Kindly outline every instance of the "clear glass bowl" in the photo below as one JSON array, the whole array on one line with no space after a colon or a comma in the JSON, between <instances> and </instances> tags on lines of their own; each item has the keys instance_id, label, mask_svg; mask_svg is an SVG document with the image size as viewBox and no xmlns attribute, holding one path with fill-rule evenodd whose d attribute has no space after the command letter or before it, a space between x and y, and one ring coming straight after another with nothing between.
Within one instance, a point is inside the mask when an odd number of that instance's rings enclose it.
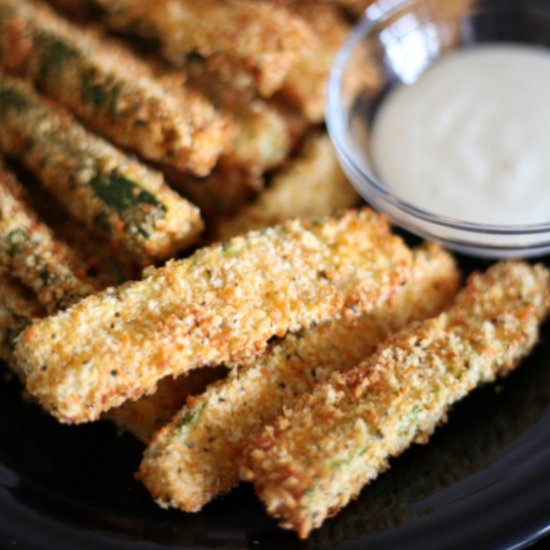
<instances>
[{"instance_id":1,"label":"clear glass bowl","mask_svg":"<svg viewBox=\"0 0 550 550\"><path fill-rule=\"evenodd\" d=\"M550 0L378 0L372 4L336 58L330 78L327 105L327 125L344 171L363 198L378 210L384 212L396 224L422 237L437 241L450 248L466 254L491 258L536 256L550 253L550 223L531 225L497 225L473 223L447 217L417 207L401 198L375 176L368 153L371 127L377 107L396 84L411 84L438 58L457 49L483 43L519 43L550 47Z\"/></svg>"}]
</instances>

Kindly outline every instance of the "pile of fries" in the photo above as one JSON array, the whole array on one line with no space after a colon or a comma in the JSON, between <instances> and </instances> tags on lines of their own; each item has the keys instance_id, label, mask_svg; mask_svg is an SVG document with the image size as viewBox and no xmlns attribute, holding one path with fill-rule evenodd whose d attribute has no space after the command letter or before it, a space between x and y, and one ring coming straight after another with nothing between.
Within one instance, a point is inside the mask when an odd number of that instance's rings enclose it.
<instances>
[{"instance_id":1,"label":"pile of fries","mask_svg":"<svg viewBox=\"0 0 550 550\"><path fill-rule=\"evenodd\" d=\"M304 538L349 502L413 442L424 442L445 417L448 407L479 385L511 371L536 343L540 325L550 311L550 271L520 262L502 262L462 284L454 258L433 243L411 249L392 231L384 217L363 206L343 175L322 125L326 78L333 58L354 21L369 2L306 0L159 0L76 1L0 0L0 358L15 372L34 401L62 422L74 424L105 419L147 444L138 476L159 504L193 513L243 480L252 482L268 511Z\"/></svg>"}]
</instances>

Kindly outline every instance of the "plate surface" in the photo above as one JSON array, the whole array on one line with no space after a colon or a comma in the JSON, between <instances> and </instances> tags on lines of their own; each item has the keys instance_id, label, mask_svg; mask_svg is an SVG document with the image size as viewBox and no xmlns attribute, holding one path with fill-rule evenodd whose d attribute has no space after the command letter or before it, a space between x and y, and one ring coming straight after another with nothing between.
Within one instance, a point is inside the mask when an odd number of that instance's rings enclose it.
<instances>
[{"instance_id":1,"label":"plate surface","mask_svg":"<svg viewBox=\"0 0 550 550\"><path fill-rule=\"evenodd\" d=\"M550 533L550 372L550 326L543 327L540 345L522 367L500 384L479 389L452 410L447 424L438 430L428 445L414 447L392 463L392 468L361 493L360 498L301 544L292 533L283 532L265 513L248 485L209 505L199 515L159 510L133 476L140 460L141 446L129 436L118 436L108 423L74 427L62 426L22 400L20 386L0 364L0 548L78 550L188 548L326 549L401 548L425 550L448 548L521 548Z\"/></svg>"}]
</instances>

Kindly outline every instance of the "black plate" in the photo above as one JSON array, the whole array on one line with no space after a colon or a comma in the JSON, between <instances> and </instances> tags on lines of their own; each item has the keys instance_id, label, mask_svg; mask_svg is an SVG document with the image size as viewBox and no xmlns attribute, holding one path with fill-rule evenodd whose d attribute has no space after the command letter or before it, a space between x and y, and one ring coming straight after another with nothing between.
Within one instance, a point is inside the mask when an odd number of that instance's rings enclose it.
<instances>
[{"instance_id":1,"label":"black plate","mask_svg":"<svg viewBox=\"0 0 550 550\"><path fill-rule=\"evenodd\" d=\"M540 345L521 368L500 384L479 389L453 409L448 424L438 431L427 446L416 446L393 462L392 469L363 491L359 499L313 534L308 543L300 543L292 533L283 532L265 513L247 485L206 507L202 513L192 515L158 509L132 475L140 462L141 446L128 436L119 437L108 423L74 427L62 426L22 399L20 386L0 364L0 542L1 548L72 550L187 548L323 549L402 548L424 550L450 548L521 548L550 533L550 334L546 325Z\"/></svg>"}]
</instances>

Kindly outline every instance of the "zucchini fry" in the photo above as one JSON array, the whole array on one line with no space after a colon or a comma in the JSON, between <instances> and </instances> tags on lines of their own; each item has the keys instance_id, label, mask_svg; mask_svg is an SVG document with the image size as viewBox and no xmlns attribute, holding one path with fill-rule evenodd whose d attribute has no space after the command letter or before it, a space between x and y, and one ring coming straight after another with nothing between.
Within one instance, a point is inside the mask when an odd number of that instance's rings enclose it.
<instances>
[{"instance_id":1,"label":"zucchini fry","mask_svg":"<svg viewBox=\"0 0 550 550\"><path fill-rule=\"evenodd\" d=\"M323 121L325 112L326 90L326 85L335 55L344 43L351 28L349 24L335 7L317 2L299 0L291 2L289 9L303 20L311 28L313 37L289 71L280 92L282 97L298 108L307 118L310 122L318 123Z\"/></svg>"},{"instance_id":2,"label":"zucchini fry","mask_svg":"<svg viewBox=\"0 0 550 550\"><path fill-rule=\"evenodd\" d=\"M77 260L87 279L93 284L95 291L101 290L111 286L118 285L130 280L137 280L141 274L141 269L125 250L113 248L106 238L98 234L91 234L87 227L69 215L52 195L38 183L34 177L28 173L23 175L30 206L44 224L49 227L57 239L66 243Z\"/></svg>"},{"instance_id":3,"label":"zucchini fry","mask_svg":"<svg viewBox=\"0 0 550 550\"><path fill-rule=\"evenodd\" d=\"M264 352L268 339L343 315L357 316L384 300L412 276L412 254L399 237L392 235L385 218L365 208L321 221L291 221L277 227L250 233L223 244L201 249L187 259L169 262L164 268L148 270L143 281L112 289L86 299L64 312L33 324L19 340L17 353L21 368L27 374L27 388L49 412L64 422L83 422L97 419L102 412L153 391L158 381L168 375L177 376L199 366L241 363Z\"/></svg>"},{"instance_id":4,"label":"zucchini fry","mask_svg":"<svg viewBox=\"0 0 550 550\"><path fill-rule=\"evenodd\" d=\"M28 203L23 189L12 174L6 171L0 165L0 268L30 287L36 294L41 304L51 313L67 307L92 292L93 288L86 279L84 268L69 248L55 237L49 228L40 222Z\"/></svg>"},{"instance_id":5,"label":"zucchini fry","mask_svg":"<svg viewBox=\"0 0 550 550\"><path fill-rule=\"evenodd\" d=\"M301 394L309 393L316 384L327 380L332 372L345 370L354 366L392 332L399 329L412 320L418 320L435 315L448 305L458 289L459 275L452 258L435 245L415 252L413 278L397 290L391 299L381 303L368 314L355 319L342 319L294 334L271 346L267 353L249 366L233 370L227 379L212 385L180 411L169 424L158 433L145 453L139 474L140 478L161 506L174 506L188 512L198 510L217 495L227 491L237 484L243 449L251 435L276 418L287 407L291 407Z\"/></svg>"},{"instance_id":6,"label":"zucchini fry","mask_svg":"<svg viewBox=\"0 0 550 550\"><path fill-rule=\"evenodd\" d=\"M188 77L185 83L190 89L194 89L208 98L221 114L229 120L232 128L232 138L221 157L226 164L238 166L254 175L259 175L281 164L293 148L306 129L307 121L296 110L277 100L265 100L243 92L230 86L209 72L207 60L194 60L187 62L186 69Z\"/></svg>"},{"instance_id":7,"label":"zucchini fry","mask_svg":"<svg viewBox=\"0 0 550 550\"><path fill-rule=\"evenodd\" d=\"M363 487L388 467L388 459L401 453L414 442L425 443L438 424L444 420L448 408L480 384L494 381L497 375L507 375L530 351L538 340L539 326L550 310L550 274L546 268L516 262L496 264L485 273L472 276L452 307L436 318L416 324L395 336L372 356L346 373L334 373L328 382L318 385L312 394L302 398L293 410L287 412L255 438L248 453L247 465L241 470L244 478L253 481L257 492L266 505L269 513L282 519L282 527L295 529L303 539L328 517L336 513L361 491Z\"/></svg>"},{"instance_id":8,"label":"zucchini fry","mask_svg":"<svg viewBox=\"0 0 550 550\"><path fill-rule=\"evenodd\" d=\"M359 203L359 198L340 169L332 144L326 134L316 133L310 136L301 154L284 169L275 174L270 187L257 198L256 202L245 208L233 218L221 222L218 229L218 236L221 241L250 230L279 224L286 219L319 217L329 215L336 210L351 207Z\"/></svg>"},{"instance_id":9,"label":"zucchini fry","mask_svg":"<svg viewBox=\"0 0 550 550\"><path fill-rule=\"evenodd\" d=\"M122 245L142 266L174 255L196 239L203 228L198 209L169 188L160 175L119 151L102 139L89 133L64 110L40 98L25 81L0 75L0 147L7 154L15 157L47 187L74 217L82 221L91 229L105 234L115 246Z\"/></svg>"},{"instance_id":10,"label":"zucchini fry","mask_svg":"<svg viewBox=\"0 0 550 550\"><path fill-rule=\"evenodd\" d=\"M299 139L303 134L307 126L307 121L295 111L281 102L260 100L256 98L244 105L236 105L231 110L223 111L228 117L233 119L234 137L231 145L221 158L225 158L228 163L244 168L251 174L258 176L282 164L294 148Z\"/></svg>"},{"instance_id":11,"label":"zucchini fry","mask_svg":"<svg viewBox=\"0 0 550 550\"><path fill-rule=\"evenodd\" d=\"M18 375L22 374L15 369L15 363L13 359L13 355L16 337L31 323L32 319L43 315L44 311L26 289L2 271L0 271L0 360L5 361Z\"/></svg>"},{"instance_id":12,"label":"zucchini fry","mask_svg":"<svg viewBox=\"0 0 550 550\"><path fill-rule=\"evenodd\" d=\"M302 21L283 8L259 3L253 0L209 0L205 2L197 2L193 0L159 0L153 3L148 0L126 0L115 2L104 0L91 0L103 22L111 29L158 42L163 57L176 66L183 66L190 55L198 55L208 59L209 67L237 88L252 88L262 96L268 97L280 88L290 68L311 36L309 31ZM70 8L67 2L54 0L59 7Z\"/></svg>"},{"instance_id":13,"label":"zucchini fry","mask_svg":"<svg viewBox=\"0 0 550 550\"><path fill-rule=\"evenodd\" d=\"M168 164L178 169L204 176L212 169L226 141L226 124L205 98L180 86L178 95L164 89L154 77L150 68L117 42L99 34L71 24L47 7L28 0L0 0L0 63L5 70L32 80L41 91L60 102L93 129L121 147L132 149L148 159Z\"/></svg>"}]
</instances>

